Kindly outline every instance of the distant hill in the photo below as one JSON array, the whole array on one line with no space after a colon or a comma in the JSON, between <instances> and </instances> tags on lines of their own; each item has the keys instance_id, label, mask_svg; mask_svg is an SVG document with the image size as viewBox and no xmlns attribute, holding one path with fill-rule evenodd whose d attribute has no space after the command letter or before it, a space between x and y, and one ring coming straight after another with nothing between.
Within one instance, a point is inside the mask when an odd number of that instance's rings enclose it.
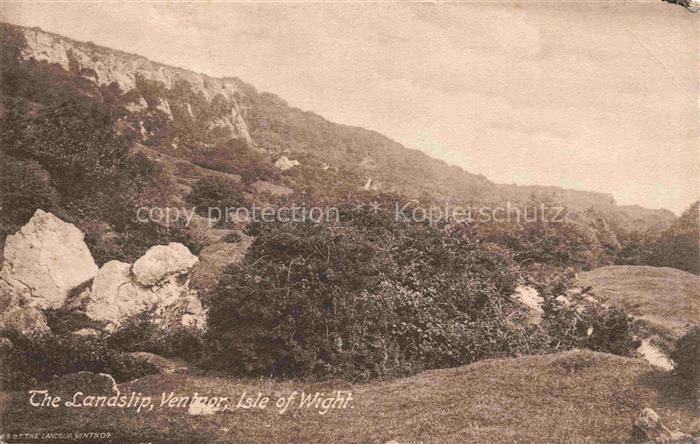
<instances>
[{"instance_id":1,"label":"distant hill","mask_svg":"<svg viewBox=\"0 0 700 444\"><path fill-rule=\"evenodd\" d=\"M482 175L472 173L404 146L376 132L331 122L318 115L295 108L273 94L259 92L252 86L237 78L216 78L150 61L140 56L73 40L35 28L26 28L3 24L3 29L20 32L26 41L21 50L22 57L56 64L98 85L116 84L129 98L120 130L130 132L144 144L174 156L190 160L195 153L215 147L223 140L239 140L272 161L283 153L292 158L301 158L303 163L336 172L328 181L343 182L355 188L371 183L372 189L399 193L412 198L430 199L435 202L482 206L503 204L507 201L520 205L534 198L545 198L580 214L592 208L621 230L663 230L676 219L672 212L617 205L611 195L551 187L504 185L495 184ZM316 174L307 171L307 181Z\"/></svg>"}]
</instances>

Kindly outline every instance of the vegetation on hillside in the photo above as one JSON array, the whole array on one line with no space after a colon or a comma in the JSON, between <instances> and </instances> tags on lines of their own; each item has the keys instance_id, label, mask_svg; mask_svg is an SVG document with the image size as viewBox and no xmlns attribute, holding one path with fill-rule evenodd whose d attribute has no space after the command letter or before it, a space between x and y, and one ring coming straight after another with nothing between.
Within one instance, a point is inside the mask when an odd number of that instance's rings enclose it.
<instances>
[{"instance_id":1,"label":"vegetation on hillside","mask_svg":"<svg viewBox=\"0 0 700 444\"><path fill-rule=\"evenodd\" d=\"M3 210L0 220L0 239L12 233L25 223L37 208L52 211L64 219L77 224L86 234L86 240L99 264L112 259L133 260L154 244L181 241L197 252L201 245L185 226L178 225L164 226L152 221L144 222L137 219L136 210L141 207L166 206L171 190L171 183L158 164L142 155L129 156L129 148L133 141L116 130L118 116L126 115L124 94L114 85L98 86L78 73L65 70L58 66L20 58L24 35L8 27L2 27L1 97L0 156L3 166L3 174L0 180L0 197Z\"/></svg>"},{"instance_id":2,"label":"vegetation on hillside","mask_svg":"<svg viewBox=\"0 0 700 444\"><path fill-rule=\"evenodd\" d=\"M554 301L555 293L548 303L543 322L537 326L530 323L528 311L510 298L522 272L508 249L480 240L470 227L460 224L408 223L394 220L389 213L396 196L375 195L373 202L382 201L382 211L368 205L343 207L338 223L267 223L253 228L258 236L241 265L229 266L209 302L209 324L204 365L236 374L294 376L317 378L339 377L359 380L410 374L430 368L451 367L491 357L523 355L580 347L627 355L633 347L631 322L622 311L597 307L579 313Z\"/></svg>"},{"instance_id":3,"label":"vegetation on hillside","mask_svg":"<svg viewBox=\"0 0 700 444\"><path fill-rule=\"evenodd\" d=\"M626 355L632 350L632 328L625 314L614 309L590 308L579 313L554 301L557 294L542 277L563 270L581 270L626 260L673 266L697 273L698 204L664 231L630 233L607 197L599 206L594 195L590 208L570 208L567 219L551 222L540 216L484 224L396 221L393 208L407 197L417 198L416 205L442 205L441 199L457 195L457 204L500 205L504 197L515 196L529 208L562 203L534 193L506 192L481 176L472 175L364 129L334 124L316 115L296 110L272 94L261 94L240 81L236 101L217 95L209 100L183 79L170 86L138 75L134 91L122 92L116 84L98 86L91 71L69 56L70 68L21 58L23 34L15 28L2 25L0 160L6 173L0 179L0 234L3 238L23 225L38 207L52 212L81 228L99 265L113 259L132 261L152 245L180 241L196 254L204 243L188 226L138 220L137 208L167 206L179 198L205 216L210 208L245 207L251 204L252 185L263 179L290 187L295 193L272 203L341 206L340 221L320 224L313 222L252 224L249 234L258 237L240 265L230 267L209 299L209 333L199 339L190 359L203 355L207 366L238 374L363 379L410 374L429 368L456 366L486 358L540 353L580 347ZM524 308L509 298L521 278L536 284L547 297L542 324L532 325ZM193 169L194 165L221 173L184 178L132 147L143 143L153 152L168 153ZM171 340L147 335L140 339L129 336L107 345L129 351L141 346L171 354L178 353ZM228 123L243 105L253 144L237 138ZM368 177L401 195L359 191ZM284 152L302 164L282 172L272 162Z\"/></svg>"}]
</instances>

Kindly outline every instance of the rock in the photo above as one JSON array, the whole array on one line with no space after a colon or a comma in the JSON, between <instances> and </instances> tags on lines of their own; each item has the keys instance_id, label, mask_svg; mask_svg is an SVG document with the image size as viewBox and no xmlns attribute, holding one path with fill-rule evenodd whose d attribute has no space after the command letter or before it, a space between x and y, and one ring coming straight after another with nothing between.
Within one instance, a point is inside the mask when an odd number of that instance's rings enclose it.
<instances>
[{"instance_id":1,"label":"rock","mask_svg":"<svg viewBox=\"0 0 700 444\"><path fill-rule=\"evenodd\" d=\"M111 260L101 268L94 279L91 290L80 295L81 300L74 302L91 319L104 323L106 331L112 331L128 318L151 310L156 316L155 322L161 322L165 325L171 326L181 321L189 325L203 325L207 322L196 292L190 292L186 277L182 275L170 275L148 288L140 285L135 281L131 264ZM167 321L162 322L164 315Z\"/></svg>"},{"instance_id":2,"label":"rock","mask_svg":"<svg viewBox=\"0 0 700 444\"><path fill-rule=\"evenodd\" d=\"M10 292L20 299L24 304L43 309L61 307L71 289L91 279L98 269L85 242L83 233L74 225L64 222L52 214L38 209L30 220L16 233L7 237L3 254L3 267L0 273L3 293ZM7 297L3 295L3 300L8 301Z\"/></svg>"},{"instance_id":3,"label":"rock","mask_svg":"<svg viewBox=\"0 0 700 444\"><path fill-rule=\"evenodd\" d=\"M173 120L173 116L170 107L169 103L166 98L159 97L158 99L158 103L156 107L159 110L165 114L169 120Z\"/></svg>"},{"instance_id":4,"label":"rock","mask_svg":"<svg viewBox=\"0 0 700 444\"><path fill-rule=\"evenodd\" d=\"M141 285L148 287L155 285L169 275L178 274L187 272L198 262L198 258L190 253L189 249L182 244L173 242L166 246L160 245L152 247L140 258L133 264L132 271L136 281Z\"/></svg>"},{"instance_id":5,"label":"rock","mask_svg":"<svg viewBox=\"0 0 700 444\"><path fill-rule=\"evenodd\" d=\"M81 337L93 337L101 335L101 332L98 330L90 328L84 328L70 333L73 335Z\"/></svg>"},{"instance_id":6,"label":"rock","mask_svg":"<svg viewBox=\"0 0 700 444\"><path fill-rule=\"evenodd\" d=\"M530 309L531 315L530 323L537 324L541 322L543 314L542 304L544 300L535 288L523 285L518 285L515 290L515 293L511 296L513 298L526 307Z\"/></svg>"},{"instance_id":7,"label":"rock","mask_svg":"<svg viewBox=\"0 0 700 444\"><path fill-rule=\"evenodd\" d=\"M679 431L671 430L662 423L657 413L650 408L644 408L637 416L634 423L636 431L640 436L644 442L653 443L681 443L685 442L692 443L694 439L689 435Z\"/></svg>"},{"instance_id":8,"label":"rock","mask_svg":"<svg viewBox=\"0 0 700 444\"><path fill-rule=\"evenodd\" d=\"M162 319L162 328L169 330L179 327L189 327L203 331L206 327L206 313L195 291L189 290L187 294L176 299L169 305L165 307L159 317Z\"/></svg>"},{"instance_id":9,"label":"rock","mask_svg":"<svg viewBox=\"0 0 700 444\"><path fill-rule=\"evenodd\" d=\"M0 316L0 332L13 332L21 334L25 336L33 336L52 333L42 312L34 307L20 307L5 313Z\"/></svg>"},{"instance_id":10,"label":"rock","mask_svg":"<svg viewBox=\"0 0 700 444\"><path fill-rule=\"evenodd\" d=\"M121 321L128 317L150 309L153 303L151 291L136 285L131 279L131 264L118 261L110 261L103 265L95 277L90 291L82 294L80 304L83 308L84 313L91 319L108 324L108 330L120 324Z\"/></svg>"},{"instance_id":11,"label":"rock","mask_svg":"<svg viewBox=\"0 0 700 444\"><path fill-rule=\"evenodd\" d=\"M111 395L118 394L119 392L116 382L111 375L104 373L95 373L84 371L68 374L55 378L48 383L48 389L50 393L68 395L70 399L77 392L81 392L86 395Z\"/></svg>"},{"instance_id":12,"label":"rock","mask_svg":"<svg viewBox=\"0 0 700 444\"><path fill-rule=\"evenodd\" d=\"M556 297L555 300L565 306L571 306L572 304L571 300L566 296L562 295L560 295Z\"/></svg>"},{"instance_id":13,"label":"rock","mask_svg":"<svg viewBox=\"0 0 700 444\"><path fill-rule=\"evenodd\" d=\"M0 313L5 313L23 306L28 302L30 297L28 291L24 295L22 292L18 292L5 281L0 278Z\"/></svg>"},{"instance_id":14,"label":"rock","mask_svg":"<svg viewBox=\"0 0 700 444\"><path fill-rule=\"evenodd\" d=\"M642 340L636 351L648 362L656 367L669 371L673 370L674 364L659 348L652 344L651 340L648 338Z\"/></svg>"},{"instance_id":15,"label":"rock","mask_svg":"<svg viewBox=\"0 0 700 444\"><path fill-rule=\"evenodd\" d=\"M287 158L287 157L283 155L274 163L274 166L282 171L284 171L293 168L293 167L301 165L299 161L295 160L291 160Z\"/></svg>"}]
</instances>

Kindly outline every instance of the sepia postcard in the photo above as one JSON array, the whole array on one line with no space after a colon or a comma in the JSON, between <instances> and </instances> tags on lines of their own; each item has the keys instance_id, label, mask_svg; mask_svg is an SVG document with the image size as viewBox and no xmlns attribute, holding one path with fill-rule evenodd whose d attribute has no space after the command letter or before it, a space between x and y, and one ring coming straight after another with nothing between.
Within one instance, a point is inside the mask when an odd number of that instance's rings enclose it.
<instances>
[{"instance_id":1,"label":"sepia postcard","mask_svg":"<svg viewBox=\"0 0 700 444\"><path fill-rule=\"evenodd\" d=\"M0 443L700 443L700 169L699 120L700 2L695 0L199 1L0 1Z\"/></svg>"}]
</instances>

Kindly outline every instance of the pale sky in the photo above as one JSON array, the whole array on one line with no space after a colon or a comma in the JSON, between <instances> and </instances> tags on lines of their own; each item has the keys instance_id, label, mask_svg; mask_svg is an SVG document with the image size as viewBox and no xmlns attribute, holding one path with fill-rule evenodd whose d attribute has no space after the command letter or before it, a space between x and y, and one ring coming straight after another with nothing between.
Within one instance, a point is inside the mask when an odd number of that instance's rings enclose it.
<instances>
[{"instance_id":1,"label":"pale sky","mask_svg":"<svg viewBox=\"0 0 700 444\"><path fill-rule=\"evenodd\" d=\"M612 193L619 203L681 211L699 196L698 111L698 15L664 2L624 2L410 3L225 3L210 1L186 4L171 2L146 3L2 3L2 21L40 28L76 39L140 54L153 60L217 76L237 76L262 91L274 92L293 106L318 113L332 121L365 127L499 183L536 184Z\"/></svg>"}]
</instances>

